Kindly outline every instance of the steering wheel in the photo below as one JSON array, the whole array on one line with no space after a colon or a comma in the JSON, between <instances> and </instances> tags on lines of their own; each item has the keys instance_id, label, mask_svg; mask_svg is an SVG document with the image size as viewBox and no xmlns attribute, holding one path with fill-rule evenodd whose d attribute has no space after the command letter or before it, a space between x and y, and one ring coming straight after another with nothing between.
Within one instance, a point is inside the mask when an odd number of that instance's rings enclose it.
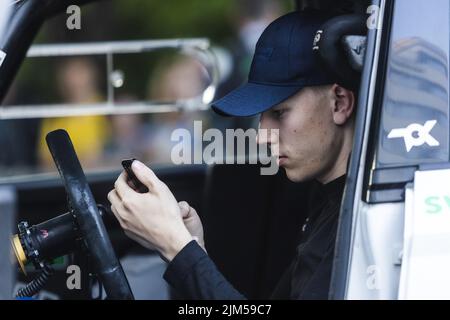
<instances>
[{"instance_id":1,"label":"steering wheel","mask_svg":"<svg viewBox=\"0 0 450 320\"><path fill-rule=\"evenodd\" d=\"M68 133L62 129L47 133L46 140L49 148L59 173L63 181L66 192L68 196L69 205L72 210L80 232L86 247L93 260L93 266L98 274L107 294L108 299L132 300L134 297L123 269L114 251L109 237L84 173Z\"/></svg>"}]
</instances>

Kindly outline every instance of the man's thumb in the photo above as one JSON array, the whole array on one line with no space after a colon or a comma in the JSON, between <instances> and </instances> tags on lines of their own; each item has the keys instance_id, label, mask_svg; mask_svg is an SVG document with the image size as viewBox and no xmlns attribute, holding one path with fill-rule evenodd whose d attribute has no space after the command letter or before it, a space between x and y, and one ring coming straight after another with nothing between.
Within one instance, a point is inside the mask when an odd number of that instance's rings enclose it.
<instances>
[{"instance_id":1,"label":"man's thumb","mask_svg":"<svg viewBox=\"0 0 450 320\"><path fill-rule=\"evenodd\" d=\"M189 204L185 201L182 201L178 203L180 209L181 215L181 216L183 219L187 218L189 214L190 208Z\"/></svg>"},{"instance_id":2,"label":"man's thumb","mask_svg":"<svg viewBox=\"0 0 450 320\"><path fill-rule=\"evenodd\" d=\"M155 190L155 187L160 181L153 171L148 167L136 159L132 164L132 169L137 179L151 190Z\"/></svg>"}]
</instances>

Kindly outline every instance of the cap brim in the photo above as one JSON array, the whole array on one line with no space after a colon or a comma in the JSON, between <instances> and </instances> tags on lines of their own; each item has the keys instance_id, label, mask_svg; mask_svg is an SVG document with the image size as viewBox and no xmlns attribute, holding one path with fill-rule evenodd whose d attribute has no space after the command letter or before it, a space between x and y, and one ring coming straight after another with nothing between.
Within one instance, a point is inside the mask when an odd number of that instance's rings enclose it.
<instances>
[{"instance_id":1,"label":"cap brim","mask_svg":"<svg viewBox=\"0 0 450 320\"><path fill-rule=\"evenodd\" d=\"M212 103L212 109L222 115L243 117L246 116L252 116L265 111L282 102L292 96L301 89L304 87L302 86L276 86L251 83L248 83L231 92L219 100Z\"/></svg>"}]
</instances>

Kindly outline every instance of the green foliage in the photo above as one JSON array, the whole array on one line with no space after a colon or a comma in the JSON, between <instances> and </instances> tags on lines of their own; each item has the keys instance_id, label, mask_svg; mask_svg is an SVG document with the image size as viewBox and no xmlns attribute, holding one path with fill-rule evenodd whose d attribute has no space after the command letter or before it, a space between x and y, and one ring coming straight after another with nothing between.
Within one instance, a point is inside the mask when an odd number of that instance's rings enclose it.
<instances>
[{"instance_id":1,"label":"green foliage","mask_svg":"<svg viewBox=\"0 0 450 320\"><path fill-rule=\"evenodd\" d=\"M230 25L234 1L226 0L158 0L135 0L119 1L115 0L115 14L124 33L129 33L129 30L133 30L132 37L139 38L148 38L155 37L159 38L176 37L192 37L205 36L218 40L231 34L233 31Z\"/></svg>"}]
</instances>

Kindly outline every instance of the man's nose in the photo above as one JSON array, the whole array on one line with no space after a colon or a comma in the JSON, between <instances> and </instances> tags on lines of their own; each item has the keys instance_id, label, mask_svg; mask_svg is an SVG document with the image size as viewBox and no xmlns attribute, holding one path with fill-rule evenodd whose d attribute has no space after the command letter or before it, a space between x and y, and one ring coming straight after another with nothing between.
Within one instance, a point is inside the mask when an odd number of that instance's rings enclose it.
<instances>
[{"instance_id":1,"label":"man's nose","mask_svg":"<svg viewBox=\"0 0 450 320\"><path fill-rule=\"evenodd\" d=\"M264 117L264 113L260 119L258 130L257 139L257 143L260 144L277 144L279 141L279 132L278 128L275 128L267 117Z\"/></svg>"}]
</instances>

